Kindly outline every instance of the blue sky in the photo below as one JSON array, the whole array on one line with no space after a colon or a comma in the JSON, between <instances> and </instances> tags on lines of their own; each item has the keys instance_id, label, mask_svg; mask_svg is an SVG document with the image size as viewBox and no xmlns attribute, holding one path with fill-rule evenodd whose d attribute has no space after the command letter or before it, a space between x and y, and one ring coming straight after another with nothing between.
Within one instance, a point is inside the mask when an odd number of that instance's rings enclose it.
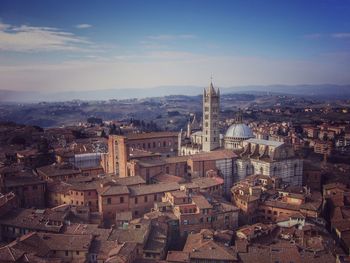
<instances>
[{"instance_id":1,"label":"blue sky","mask_svg":"<svg viewBox=\"0 0 350 263\"><path fill-rule=\"evenodd\" d=\"M117 88L150 87L168 85L185 85L206 86L212 74L216 85L223 87L243 85L296 84L321 84L325 83L350 84L350 1L323 0L259 1L190 0L176 1L114 1L22 0L1 0L0 5L0 89L27 90L45 89L50 90L87 90Z\"/></svg>"}]
</instances>

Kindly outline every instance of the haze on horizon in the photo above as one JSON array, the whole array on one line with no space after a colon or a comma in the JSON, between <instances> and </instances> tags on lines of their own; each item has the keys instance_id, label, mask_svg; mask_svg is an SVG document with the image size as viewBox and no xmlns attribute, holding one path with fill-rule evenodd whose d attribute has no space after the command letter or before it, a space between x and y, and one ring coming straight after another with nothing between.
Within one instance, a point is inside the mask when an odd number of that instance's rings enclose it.
<instances>
[{"instance_id":1,"label":"haze on horizon","mask_svg":"<svg viewBox=\"0 0 350 263\"><path fill-rule=\"evenodd\" d=\"M69 91L129 88L144 88L162 86L207 86L212 74L217 86L224 87L244 85L301 84L350 84L350 1L310 0L280 1L276 0L260 1L209 1L205 0L187 1L77 1L2 0L0 6L0 90L32 90Z\"/></svg>"}]
</instances>

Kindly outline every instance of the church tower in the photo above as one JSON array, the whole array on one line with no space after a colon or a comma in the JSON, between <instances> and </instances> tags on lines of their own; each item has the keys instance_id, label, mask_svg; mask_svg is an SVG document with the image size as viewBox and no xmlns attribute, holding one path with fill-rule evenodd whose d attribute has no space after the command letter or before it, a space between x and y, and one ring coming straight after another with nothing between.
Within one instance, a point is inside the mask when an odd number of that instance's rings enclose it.
<instances>
[{"instance_id":1,"label":"church tower","mask_svg":"<svg viewBox=\"0 0 350 263\"><path fill-rule=\"evenodd\" d=\"M202 151L209 152L215 149L219 148L220 144L219 122L220 110L220 93L219 89L215 90L213 86L212 81L208 89L204 89L203 98L203 132L202 139L203 137L202 146Z\"/></svg>"}]
</instances>

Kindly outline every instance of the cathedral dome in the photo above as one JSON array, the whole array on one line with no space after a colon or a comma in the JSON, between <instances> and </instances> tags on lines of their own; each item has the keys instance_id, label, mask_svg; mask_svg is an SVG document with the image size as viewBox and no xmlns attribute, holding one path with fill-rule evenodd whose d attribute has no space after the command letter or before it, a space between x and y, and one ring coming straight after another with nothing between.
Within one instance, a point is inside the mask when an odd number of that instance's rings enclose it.
<instances>
[{"instance_id":1,"label":"cathedral dome","mask_svg":"<svg viewBox=\"0 0 350 263\"><path fill-rule=\"evenodd\" d=\"M253 132L252 131L246 124L242 123L237 123L231 125L226 132L225 137L228 137L240 139L245 139L254 138Z\"/></svg>"}]
</instances>

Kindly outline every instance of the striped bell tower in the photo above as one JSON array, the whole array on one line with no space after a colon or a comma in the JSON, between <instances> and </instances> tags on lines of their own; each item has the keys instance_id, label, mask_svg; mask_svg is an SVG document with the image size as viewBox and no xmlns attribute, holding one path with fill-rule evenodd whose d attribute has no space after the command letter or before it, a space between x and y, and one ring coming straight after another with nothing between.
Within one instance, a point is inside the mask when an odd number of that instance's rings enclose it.
<instances>
[{"instance_id":1,"label":"striped bell tower","mask_svg":"<svg viewBox=\"0 0 350 263\"><path fill-rule=\"evenodd\" d=\"M215 149L219 148L220 144L219 120L220 114L220 93L219 89L215 90L213 86L212 81L208 89L204 89L203 98L203 132L202 139L203 137L202 147L202 151L209 152Z\"/></svg>"}]
</instances>

